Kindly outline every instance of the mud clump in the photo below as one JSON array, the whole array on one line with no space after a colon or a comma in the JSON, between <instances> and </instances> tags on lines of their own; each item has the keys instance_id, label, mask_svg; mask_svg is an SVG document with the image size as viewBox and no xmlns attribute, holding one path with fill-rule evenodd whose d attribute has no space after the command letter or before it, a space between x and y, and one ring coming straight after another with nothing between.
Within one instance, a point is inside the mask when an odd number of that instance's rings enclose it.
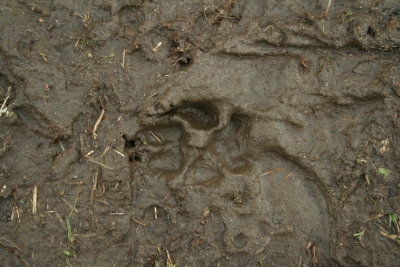
<instances>
[{"instance_id":1,"label":"mud clump","mask_svg":"<svg viewBox=\"0 0 400 267\"><path fill-rule=\"evenodd\" d=\"M400 209L399 186L399 91L399 7L392 2L360 1L318 1L311 3L292 3L276 1L98 1L89 4L73 2L13 1L0 2L0 34L0 216L0 256L6 265L31 265L212 266L384 266L399 265L397 253Z\"/></svg>"}]
</instances>

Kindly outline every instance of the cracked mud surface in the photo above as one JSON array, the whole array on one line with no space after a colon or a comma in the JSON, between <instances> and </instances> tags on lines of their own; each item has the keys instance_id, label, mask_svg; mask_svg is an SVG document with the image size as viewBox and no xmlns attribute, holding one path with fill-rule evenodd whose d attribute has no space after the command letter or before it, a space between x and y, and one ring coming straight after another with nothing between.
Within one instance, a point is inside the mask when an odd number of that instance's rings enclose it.
<instances>
[{"instance_id":1,"label":"cracked mud surface","mask_svg":"<svg viewBox=\"0 0 400 267\"><path fill-rule=\"evenodd\" d=\"M4 103L9 114L0 116L0 257L6 266L24 265L79 266L244 266L394 266L400 264L394 214L400 215L399 178L400 168L399 155L400 72L399 55L400 29L400 7L398 1L332 1L327 17L323 16L329 1L322 0L309 3L298 1L205 1L51 1L3 0L0 4L0 105ZM37 213L33 214L33 190L37 187ZM71 236L67 234L67 217L71 225Z\"/></svg>"}]
</instances>

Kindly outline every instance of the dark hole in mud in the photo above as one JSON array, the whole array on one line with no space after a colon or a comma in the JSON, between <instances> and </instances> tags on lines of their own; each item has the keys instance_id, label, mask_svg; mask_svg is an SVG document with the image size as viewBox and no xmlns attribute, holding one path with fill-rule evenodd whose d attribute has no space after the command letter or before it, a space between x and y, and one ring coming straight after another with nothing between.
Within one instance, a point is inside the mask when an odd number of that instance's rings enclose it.
<instances>
[{"instance_id":1,"label":"dark hole in mud","mask_svg":"<svg viewBox=\"0 0 400 267\"><path fill-rule=\"evenodd\" d=\"M175 114L180 117L187 121L193 128L198 129L207 130L213 128L217 126L219 122L217 109L212 103L205 101L197 102L194 103L190 102L182 104L181 106L177 108Z\"/></svg>"},{"instance_id":2,"label":"dark hole in mud","mask_svg":"<svg viewBox=\"0 0 400 267\"><path fill-rule=\"evenodd\" d=\"M139 146L143 142L139 139L129 139L124 133L122 136L125 141L125 148L135 148Z\"/></svg>"},{"instance_id":3,"label":"dark hole in mud","mask_svg":"<svg viewBox=\"0 0 400 267\"><path fill-rule=\"evenodd\" d=\"M186 67L190 65L192 62L191 58L187 57L184 57L182 58L178 61L180 66L182 67Z\"/></svg>"},{"instance_id":4,"label":"dark hole in mud","mask_svg":"<svg viewBox=\"0 0 400 267\"><path fill-rule=\"evenodd\" d=\"M141 158L140 155L135 154L131 154L130 156L129 154L129 162L134 162L132 161L141 162Z\"/></svg>"},{"instance_id":5,"label":"dark hole in mud","mask_svg":"<svg viewBox=\"0 0 400 267\"><path fill-rule=\"evenodd\" d=\"M306 16L300 16L300 19L303 19L304 23L311 26L314 25L314 21L311 19L309 15L304 15Z\"/></svg>"},{"instance_id":6,"label":"dark hole in mud","mask_svg":"<svg viewBox=\"0 0 400 267\"><path fill-rule=\"evenodd\" d=\"M171 40L170 52L170 56L177 57L177 64L178 62L180 67L186 67L192 64L193 62L191 54L192 46L188 38L183 37L178 34L174 34L168 38Z\"/></svg>"},{"instance_id":7,"label":"dark hole in mud","mask_svg":"<svg viewBox=\"0 0 400 267\"><path fill-rule=\"evenodd\" d=\"M375 30L370 26L368 29L367 34L374 38L376 34Z\"/></svg>"},{"instance_id":8,"label":"dark hole in mud","mask_svg":"<svg viewBox=\"0 0 400 267\"><path fill-rule=\"evenodd\" d=\"M131 148L135 147L136 141L134 140L126 140L126 146L125 144L126 148Z\"/></svg>"}]
</instances>

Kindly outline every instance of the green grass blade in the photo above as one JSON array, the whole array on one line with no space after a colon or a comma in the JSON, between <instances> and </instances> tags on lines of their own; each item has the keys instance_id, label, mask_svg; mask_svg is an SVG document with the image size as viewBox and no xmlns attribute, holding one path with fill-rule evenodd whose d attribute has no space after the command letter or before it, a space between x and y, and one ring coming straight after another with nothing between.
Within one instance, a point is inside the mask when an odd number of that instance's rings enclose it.
<instances>
[{"instance_id":1,"label":"green grass blade","mask_svg":"<svg viewBox=\"0 0 400 267\"><path fill-rule=\"evenodd\" d=\"M67 215L66 217L67 231L67 235L69 242L73 243L72 242L72 233L70 221Z\"/></svg>"}]
</instances>

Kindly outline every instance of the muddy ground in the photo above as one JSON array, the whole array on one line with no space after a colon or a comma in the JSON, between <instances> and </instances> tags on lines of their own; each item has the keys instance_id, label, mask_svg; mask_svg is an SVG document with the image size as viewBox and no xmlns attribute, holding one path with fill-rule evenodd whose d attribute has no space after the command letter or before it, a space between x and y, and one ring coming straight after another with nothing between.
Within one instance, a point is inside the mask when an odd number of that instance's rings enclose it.
<instances>
[{"instance_id":1,"label":"muddy ground","mask_svg":"<svg viewBox=\"0 0 400 267\"><path fill-rule=\"evenodd\" d=\"M3 266L371 266L399 266L400 164L399 131L400 101L400 3L396 0L325 0L309 1L287 0L196 0L172 1L142 0L120 1L0 0L0 207L0 258Z\"/></svg>"}]
</instances>

